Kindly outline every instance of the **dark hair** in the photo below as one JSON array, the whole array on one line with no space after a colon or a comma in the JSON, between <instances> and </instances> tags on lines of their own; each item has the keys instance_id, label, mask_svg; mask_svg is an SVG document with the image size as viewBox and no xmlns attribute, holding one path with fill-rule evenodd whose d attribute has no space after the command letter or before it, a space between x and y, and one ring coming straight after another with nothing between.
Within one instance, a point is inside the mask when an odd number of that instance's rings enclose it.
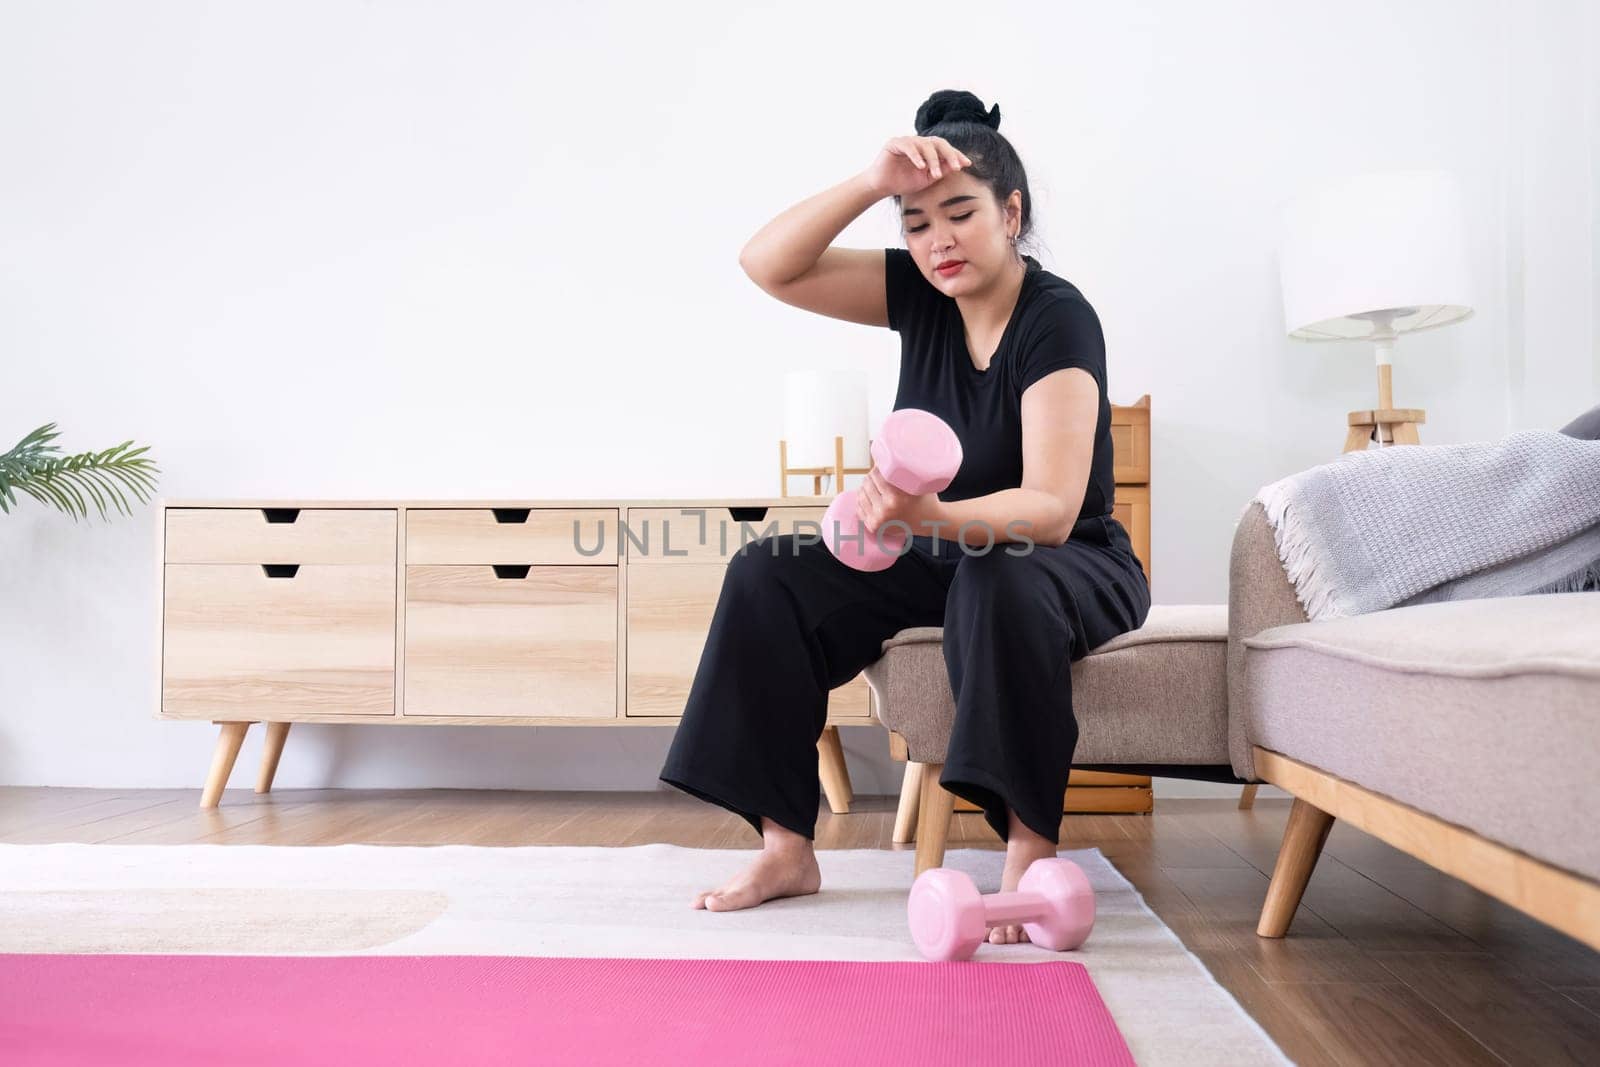
<instances>
[{"instance_id":1,"label":"dark hair","mask_svg":"<svg viewBox=\"0 0 1600 1067\"><path fill-rule=\"evenodd\" d=\"M986 110L981 100L971 92L960 90L938 90L917 109L913 125L918 136L939 136L973 160L963 171L988 186L1002 209L1012 190L1021 190L1021 217L1018 238L1018 250L1033 234L1032 199L1024 166L1012 144L998 132L1000 113L998 104ZM898 211L902 199L897 195L894 199Z\"/></svg>"}]
</instances>

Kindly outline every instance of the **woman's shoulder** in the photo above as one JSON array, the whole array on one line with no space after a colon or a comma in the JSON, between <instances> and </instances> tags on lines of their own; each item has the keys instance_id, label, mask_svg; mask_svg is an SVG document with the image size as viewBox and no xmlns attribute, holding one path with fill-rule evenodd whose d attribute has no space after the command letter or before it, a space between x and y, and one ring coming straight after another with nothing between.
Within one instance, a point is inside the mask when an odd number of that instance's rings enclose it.
<instances>
[{"instance_id":1,"label":"woman's shoulder","mask_svg":"<svg viewBox=\"0 0 1600 1067\"><path fill-rule=\"evenodd\" d=\"M1063 334L1078 335L1086 332L1096 335L1103 333L1097 312L1078 286L1065 278L1042 268L1034 272L1034 291L1029 309L1027 334L1038 337Z\"/></svg>"},{"instance_id":2,"label":"woman's shoulder","mask_svg":"<svg viewBox=\"0 0 1600 1067\"><path fill-rule=\"evenodd\" d=\"M1039 265L1030 271L1034 280L1035 294L1043 305L1066 304L1093 313L1092 306L1080 287L1068 279ZM1038 263L1031 257L1027 257L1031 263Z\"/></svg>"},{"instance_id":3,"label":"woman's shoulder","mask_svg":"<svg viewBox=\"0 0 1600 1067\"><path fill-rule=\"evenodd\" d=\"M1041 269L1034 272L1027 312L1019 327L1016 382L1019 394L1041 378L1055 370L1074 367L1088 371L1105 390L1106 374L1104 336L1096 313L1078 287L1060 276Z\"/></svg>"}]
</instances>

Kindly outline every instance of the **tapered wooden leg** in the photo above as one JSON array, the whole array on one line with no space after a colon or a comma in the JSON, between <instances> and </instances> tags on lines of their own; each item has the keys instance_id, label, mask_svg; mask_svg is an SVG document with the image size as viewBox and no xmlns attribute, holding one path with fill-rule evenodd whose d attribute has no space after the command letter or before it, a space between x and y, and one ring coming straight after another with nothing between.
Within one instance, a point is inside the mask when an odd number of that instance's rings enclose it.
<instances>
[{"instance_id":1,"label":"tapered wooden leg","mask_svg":"<svg viewBox=\"0 0 1600 1067\"><path fill-rule=\"evenodd\" d=\"M818 739L819 771L823 788L828 800L830 811L835 814L849 814L853 795L837 726L827 726Z\"/></svg>"},{"instance_id":2,"label":"tapered wooden leg","mask_svg":"<svg viewBox=\"0 0 1600 1067\"><path fill-rule=\"evenodd\" d=\"M1258 788L1256 784L1249 784L1243 787L1238 804L1238 810L1252 810L1256 797Z\"/></svg>"},{"instance_id":3,"label":"tapered wooden leg","mask_svg":"<svg viewBox=\"0 0 1600 1067\"><path fill-rule=\"evenodd\" d=\"M909 747L903 736L893 731L888 732L890 758L896 761L904 762L909 760Z\"/></svg>"},{"instance_id":4,"label":"tapered wooden leg","mask_svg":"<svg viewBox=\"0 0 1600 1067\"><path fill-rule=\"evenodd\" d=\"M924 871L942 865L955 797L943 788L939 780L944 765L930 763L923 766L918 819L915 875L920 876Z\"/></svg>"},{"instance_id":5,"label":"tapered wooden leg","mask_svg":"<svg viewBox=\"0 0 1600 1067\"><path fill-rule=\"evenodd\" d=\"M270 791L291 724L287 722L271 722L266 725L266 739L255 792L260 795Z\"/></svg>"},{"instance_id":6,"label":"tapered wooden leg","mask_svg":"<svg viewBox=\"0 0 1600 1067\"><path fill-rule=\"evenodd\" d=\"M840 783L844 791L846 806L852 804L854 798L853 789L837 728L833 727L831 731L833 735L832 745L838 756L836 764Z\"/></svg>"},{"instance_id":7,"label":"tapered wooden leg","mask_svg":"<svg viewBox=\"0 0 1600 1067\"><path fill-rule=\"evenodd\" d=\"M201 809L216 808L225 787L251 722L221 722L221 731L214 751L212 764L204 787L200 805Z\"/></svg>"},{"instance_id":8,"label":"tapered wooden leg","mask_svg":"<svg viewBox=\"0 0 1600 1067\"><path fill-rule=\"evenodd\" d=\"M1334 817L1297 797L1293 804L1258 925L1257 935L1267 938L1280 938L1285 935L1300 902L1334 821Z\"/></svg>"},{"instance_id":9,"label":"tapered wooden leg","mask_svg":"<svg viewBox=\"0 0 1600 1067\"><path fill-rule=\"evenodd\" d=\"M894 843L907 843L915 839L925 765L907 760L892 837Z\"/></svg>"},{"instance_id":10,"label":"tapered wooden leg","mask_svg":"<svg viewBox=\"0 0 1600 1067\"><path fill-rule=\"evenodd\" d=\"M1343 452L1366 450L1371 440L1374 428L1373 424L1357 424L1349 426Z\"/></svg>"}]
</instances>

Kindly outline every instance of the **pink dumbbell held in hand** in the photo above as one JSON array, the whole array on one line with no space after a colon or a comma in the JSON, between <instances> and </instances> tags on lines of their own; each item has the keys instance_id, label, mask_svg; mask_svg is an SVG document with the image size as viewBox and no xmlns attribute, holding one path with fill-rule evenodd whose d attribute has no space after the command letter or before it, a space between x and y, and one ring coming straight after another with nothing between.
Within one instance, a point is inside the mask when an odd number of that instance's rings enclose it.
<instances>
[{"instance_id":1,"label":"pink dumbbell held in hand","mask_svg":"<svg viewBox=\"0 0 1600 1067\"><path fill-rule=\"evenodd\" d=\"M881 476L900 491L914 496L938 492L948 487L961 466L962 448L955 431L940 417L921 409L902 408L888 415L871 446L871 457ZM823 518L823 540L836 557L857 570L876 571L890 567L903 551L907 538L903 525L883 525L875 532L864 528L857 513L857 488L842 491L830 504Z\"/></svg>"},{"instance_id":2,"label":"pink dumbbell held in hand","mask_svg":"<svg viewBox=\"0 0 1600 1067\"><path fill-rule=\"evenodd\" d=\"M1073 861L1055 857L1036 860L1024 873L1015 892L981 895L967 873L948 868L932 868L917 878L908 901L908 917L914 942L926 958L941 961L970 959L993 926L1020 921L1033 943L1055 951L1077 949L1088 938L1095 921L1095 897L1084 871Z\"/></svg>"}]
</instances>

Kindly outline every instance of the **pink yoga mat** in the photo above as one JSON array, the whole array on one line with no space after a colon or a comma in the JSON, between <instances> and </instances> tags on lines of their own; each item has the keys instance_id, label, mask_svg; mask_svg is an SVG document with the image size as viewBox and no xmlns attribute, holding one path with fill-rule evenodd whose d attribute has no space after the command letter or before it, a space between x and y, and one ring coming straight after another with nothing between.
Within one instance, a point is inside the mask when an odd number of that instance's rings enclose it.
<instances>
[{"instance_id":1,"label":"pink yoga mat","mask_svg":"<svg viewBox=\"0 0 1600 1067\"><path fill-rule=\"evenodd\" d=\"M255 1065L570 1064L658 1067L664 1064L838 1065L1133 1064L1134 1060L1083 966L1069 961L1034 964L459 956L366 956L344 957L96 954L0 954L0 1059L10 1067L99 1064L133 1067L203 1064Z\"/></svg>"}]
</instances>

